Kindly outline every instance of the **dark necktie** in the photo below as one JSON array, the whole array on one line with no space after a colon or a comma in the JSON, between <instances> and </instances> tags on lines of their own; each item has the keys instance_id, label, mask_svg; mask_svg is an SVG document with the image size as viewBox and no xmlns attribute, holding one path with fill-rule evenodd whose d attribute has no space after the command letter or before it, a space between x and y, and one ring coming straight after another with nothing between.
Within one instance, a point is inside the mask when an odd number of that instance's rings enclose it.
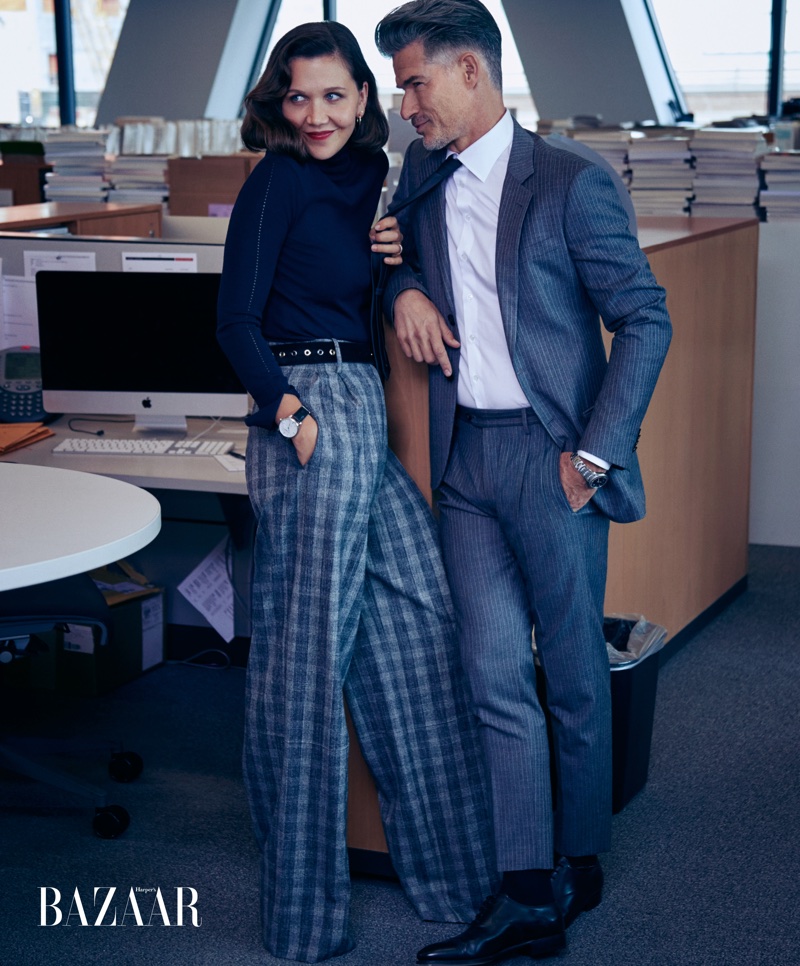
<instances>
[{"instance_id":1,"label":"dark necktie","mask_svg":"<svg viewBox=\"0 0 800 966\"><path fill-rule=\"evenodd\" d=\"M382 301L389 269L384 261L385 255L380 253L372 253L372 296L370 326L373 352L380 377L385 382L389 375L390 367L385 346L385 336L383 324ZM386 215L395 215L433 190L454 172L462 164L456 155L450 155L415 191L398 203L391 203L387 209Z\"/></svg>"}]
</instances>

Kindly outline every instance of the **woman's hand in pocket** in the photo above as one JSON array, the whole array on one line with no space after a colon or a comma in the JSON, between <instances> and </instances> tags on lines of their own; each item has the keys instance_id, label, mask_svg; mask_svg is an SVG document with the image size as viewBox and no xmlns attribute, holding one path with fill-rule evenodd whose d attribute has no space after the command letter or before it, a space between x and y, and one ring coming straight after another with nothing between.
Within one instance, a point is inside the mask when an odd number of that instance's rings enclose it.
<instances>
[{"instance_id":1,"label":"woman's hand in pocket","mask_svg":"<svg viewBox=\"0 0 800 966\"><path fill-rule=\"evenodd\" d=\"M318 438L318 424L310 414L303 421L297 434L292 440L301 466L305 466L311 458L315 450Z\"/></svg>"}]
</instances>

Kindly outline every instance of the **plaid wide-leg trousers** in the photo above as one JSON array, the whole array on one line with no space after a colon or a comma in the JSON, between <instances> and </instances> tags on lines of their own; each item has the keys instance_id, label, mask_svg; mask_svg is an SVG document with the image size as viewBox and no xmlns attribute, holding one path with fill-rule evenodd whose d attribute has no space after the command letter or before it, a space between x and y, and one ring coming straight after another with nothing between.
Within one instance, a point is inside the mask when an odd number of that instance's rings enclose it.
<instances>
[{"instance_id":1,"label":"plaid wide-leg trousers","mask_svg":"<svg viewBox=\"0 0 800 966\"><path fill-rule=\"evenodd\" d=\"M310 462L301 468L292 445L274 431L253 427L248 444L247 472L250 497L257 519L251 648L247 679L244 772L262 863L262 922L265 947L275 956L314 963L347 952L353 945L348 929L350 891L346 839L348 741L342 696L344 691L365 758L376 781L389 853L407 896L422 919L469 922L496 877L484 763L458 654L454 617L431 510L387 446L383 391L374 367L363 364L331 363L288 368L287 377L319 423L319 441Z\"/></svg>"}]
</instances>

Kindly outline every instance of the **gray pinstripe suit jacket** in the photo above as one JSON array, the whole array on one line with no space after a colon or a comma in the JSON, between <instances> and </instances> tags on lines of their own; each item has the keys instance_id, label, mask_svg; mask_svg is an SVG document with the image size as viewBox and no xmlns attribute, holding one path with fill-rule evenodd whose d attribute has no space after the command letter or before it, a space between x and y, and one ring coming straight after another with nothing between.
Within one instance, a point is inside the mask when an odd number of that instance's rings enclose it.
<instances>
[{"instance_id":1,"label":"gray pinstripe suit jacket","mask_svg":"<svg viewBox=\"0 0 800 966\"><path fill-rule=\"evenodd\" d=\"M562 452L580 448L605 459L615 467L611 483L595 495L596 506L613 520L626 523L643 517L645 510L644 490L635 449L640 427L670 342L671 328L663 289L656 283L646 258L628 228L628 219L609 175L602 168L570 152L554 148L515 123L510 158L499 211L496 257L496 281L505 331L516 375L535 413ZM389 319L394 299L403 289L418 288L430 297L457 335L446 235L444 190L435 191L424 197L399 216L404 235L404 265L391 273L384 303ZM449 350L455 375L446 380L439 366L430 366L431 476L434 489L440 484L449 455L457 396L458 350ZM418 140L407 151L395 201L408 195L443 162L446 151L428 152ZM613 336L610 358L606 359L598 315Z\"/></svg>"}]
</instances>

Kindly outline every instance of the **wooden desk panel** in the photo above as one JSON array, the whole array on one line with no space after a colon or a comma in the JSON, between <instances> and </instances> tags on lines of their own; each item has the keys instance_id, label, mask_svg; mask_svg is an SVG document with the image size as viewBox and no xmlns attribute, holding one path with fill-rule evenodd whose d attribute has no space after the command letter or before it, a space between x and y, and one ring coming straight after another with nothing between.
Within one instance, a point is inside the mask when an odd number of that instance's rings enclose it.
<instances>
[{"instance_id":1,"label":"wooden desk panel","mask_svg":"<svg viewBox=\"0 0 800 966\"><path fill-rule=\"evenodd\" d=\"M656 278L666 287L674 330L672 345L642 428L639 450L647 496L647 517L635 524L611 526L606 612L637 612L666 627L673 637L747 575L749 488L758 235L758 224L752 220L733 231L707 235L691 242L647 252Z\"/></svg>"},{"instance_id":2,"label":"wooden desk panel","mask_svg":"<svg viewBox=\"0 0 800 966\"><path fill-rule=\"evenodd\" d=\"M162 204L147 204L139 205L108 202L50 202L0 208L0 231L32 230L65 225L72 235L148 237L161 237Z\"/></svg>"}]
</instances>

